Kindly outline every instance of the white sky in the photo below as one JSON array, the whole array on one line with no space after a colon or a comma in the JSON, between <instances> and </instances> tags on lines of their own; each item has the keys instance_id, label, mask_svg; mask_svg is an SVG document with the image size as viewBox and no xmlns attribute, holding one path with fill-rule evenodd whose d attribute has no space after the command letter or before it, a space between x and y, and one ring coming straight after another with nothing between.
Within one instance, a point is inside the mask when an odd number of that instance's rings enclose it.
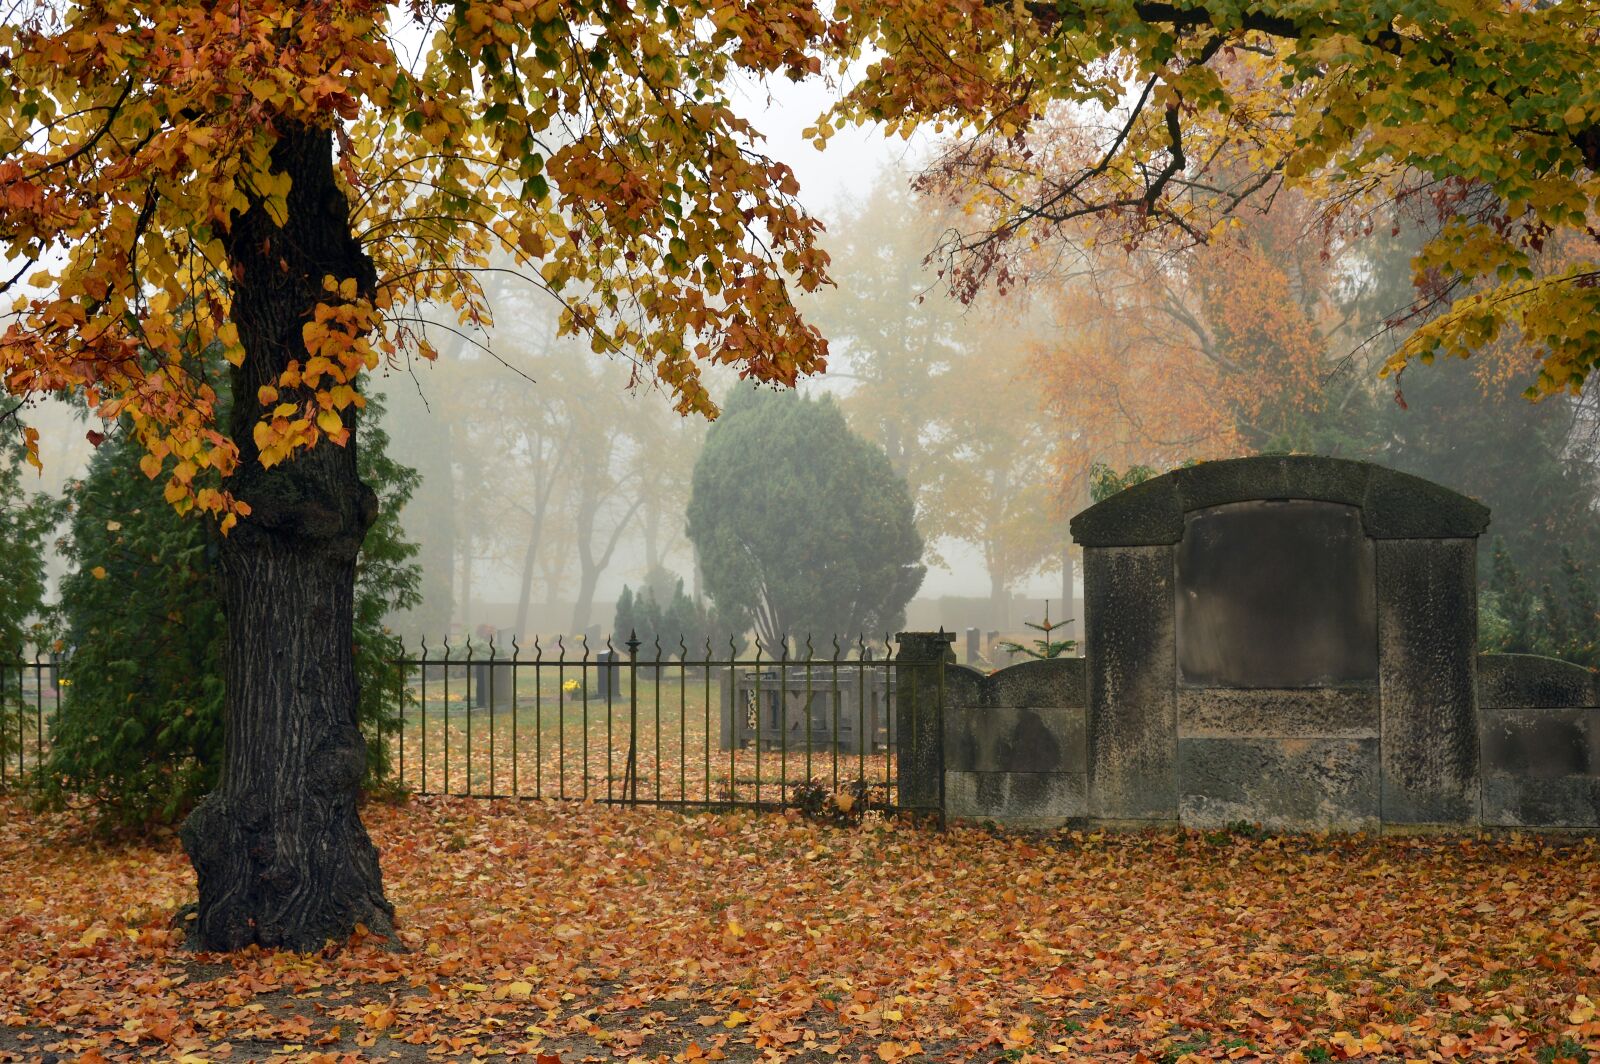
<instances>
[{"instance_id":1,"label":"white sky","mask_svg":"<svg viewBox=\"0 0 1600 1064\"><path fill-rule=\"evenodd\" d=\"M800 198L807 210L830 224L840 216L840 207L869 192L881 171L899 171L909 178L927 152L927 138L886 137L878 128L852 127L836 132L822 151L800 135L832 103L834 91L815 80L800 84L774 78L769 84L751 84L742 91L740 112L767 135L766 152L794 168L801 187ZM990 583L979 552L970 546L944 543L940 547L949 567L930 569L918 597L987 596ZM1059 574L1048 573L1020 583L1014 593L1033 598L1059 598L1061 586Z\"/></svg>"}]
</instances>

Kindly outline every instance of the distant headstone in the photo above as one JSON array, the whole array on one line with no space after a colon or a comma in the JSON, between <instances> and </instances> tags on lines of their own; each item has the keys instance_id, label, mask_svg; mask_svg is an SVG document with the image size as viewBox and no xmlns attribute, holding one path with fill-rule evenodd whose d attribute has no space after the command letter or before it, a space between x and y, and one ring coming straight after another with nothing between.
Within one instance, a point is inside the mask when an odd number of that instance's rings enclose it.
<instances>
[{"instance_id":1,"label":"distant headstone","mask_svg":"<svg viewBox=\"0 0 1600 1064\"><path fill-rule=\"evenodd\" d=\"M968 627L965 632L966 648L966 663L970 665L977 664L981 659L979 635L979 630L975 627Z\"/></svg>"},{"instance_id":2,"label":"distant headstone","mask_svg":"<svg viewBox=\"0 0 1600 1064\"><path fill-rule=\"evenodd\" d=\"M495 629L490 626L479 626L479 631L486 640L493 636L493 659L472 662L473 704L478 708L507 709L515 704L516 670L508 660L514 653L512 645L513 629Z\"/></svg>"},{"instance_id":3,"label":"distant headstone","mask_svg":"<svg viewBox=\"0 0 1600 1064\"><path fill-rule=\"evenodd\" d=\"M612 649L598 653L596 660L600 663L597 669L598 692L596 697L603 699L620 695L622 691L620 663L621 653Z\"/></svg>"}]
</instances>

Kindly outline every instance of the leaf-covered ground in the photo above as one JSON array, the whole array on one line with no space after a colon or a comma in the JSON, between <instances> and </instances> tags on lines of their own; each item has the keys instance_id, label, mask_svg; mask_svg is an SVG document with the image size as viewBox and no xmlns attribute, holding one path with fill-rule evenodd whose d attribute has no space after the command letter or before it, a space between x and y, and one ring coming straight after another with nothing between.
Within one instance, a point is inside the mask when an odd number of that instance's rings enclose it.
<instances>
[{"instance_id":1,"label":"leaf-covered ground","mask_svg":"<svg viewBox=\"0 0 1600 1064\"><path fill-rule=\"evenodd\" d=\"M188 954L168 921L194 888L175 840L115 848L94 844L70 815L40 816L0 800L0 1060L461 1060L519 1056L530 1061L982 1061L1272 1059L1585 1060L1600 1043L1600 847L1594 839L1496 838L1325 839L1173 833L1004 837L966 829L943 833L880 820L859 829L824 828L789 816L709 815L531 802L433 799L367 809L407 952L360 940L317 956Z\"/></svg>"}]
</instances>

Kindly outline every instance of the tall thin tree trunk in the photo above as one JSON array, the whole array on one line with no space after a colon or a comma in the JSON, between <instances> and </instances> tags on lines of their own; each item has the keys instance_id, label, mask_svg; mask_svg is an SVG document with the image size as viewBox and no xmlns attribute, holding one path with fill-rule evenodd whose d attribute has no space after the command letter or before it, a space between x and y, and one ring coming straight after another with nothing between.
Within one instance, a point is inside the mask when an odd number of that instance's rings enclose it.
<instances>
[{"instance_id":1,"label":"tall thin tree trunk","mask_svg":"<svg viewBox=\"0 0 1600 1064\"><path fill-rule=\"evenodd\" d=\"M199 900L193 934L204 949L233 950L252 944L308 951L349 936L360 924L377 933L392 933L393 910L383 893L378 856L358 816L357 799L367 751L358 725L352 630L356 558L377 510L377 495L357 477L353 408L345 413L352 440L343 448L326 441L269 470L261 466L251 432L262 411L255 397L292 360L306 358L301 329L323 296L322 277L353 278L369 297L376 285L374 268L352 235L347 202L334 181L331 132L289 125L272 151L273 167L292 176L286 225L279 229L259 204L234 219L225 243L235 278L233 315L248 357L233 373L232 431L241 460L229 487L253 509L221 544L220 569L227 623L226 753L220 785L185 822L181 839L197 873Z\"/></svg>"},{"instance_id":2,"label":"tall thin tree trunk","mask_svg":"<svg viewBox=\"0 0 1600 1064\"><path fill-rule=\"evenodd\" d=\"M599 566L586 563L580 566L579 586L573 614L573 632L581 636L589 626L593 608L593 602L601 570Z\"/></svg>"},{"instance_id":3,"label":"tall thin tree trunk","mask_svg":"<svg viewBox=\"0 0 1600 1064\"><path fill-rule=\"evenodd\" d=\"M993 629L1003 632L1009 631L1010 621L1010 591L1004 576L996 567L991 567L990 616Z\"/></svg>"},{"instance_id":4,"label":"tall thin tree trunk","mask_svg":"<svg viewBox=\"0 0 1600 1064\"><path fill-rule=\"evenodd\" d=\"M515 626L515 631L519 639L528 638L527 621L530 607L533 578L541 537L542 517L532 517L528 540L523 559Z\"/></svg>"}]
</instances>

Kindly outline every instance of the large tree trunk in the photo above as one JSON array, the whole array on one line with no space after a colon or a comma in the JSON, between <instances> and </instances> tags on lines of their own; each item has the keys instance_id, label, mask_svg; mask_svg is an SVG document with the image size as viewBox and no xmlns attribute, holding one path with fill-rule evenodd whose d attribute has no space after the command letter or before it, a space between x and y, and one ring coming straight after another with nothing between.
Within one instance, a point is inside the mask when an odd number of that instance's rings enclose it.
<instances>
[{"instance_id":1,"label":"large tree trunk","mask_svg":"<svg viewBox=\"0 0 1600 1064\"><path fill-rule=\"evenodd\" d=\"M290 126L273 149L274 168L292 175L287 224L280 230L259 205L234 220L225 242L235 277L233 315L248 356L232 376L234 403L232 432L242 458L229 487L253 509L222 544L220 564L227 625L226 756L219 789L203 801L183 826L182 841L196 871L200 898L193 934L203 949L234 950L252 944L308 951L346 937L362 924L375 933L391 934L393 910L383 894L377 853L357 814L358 787L365 767L365 743L358 726L352 626L356 558L377 509L377 496L357 476L354 434L345 448L326 441L269 470L260 465L251 432L262 411L255 397L292 360L306 358L301 329L323 296L322 277L357 278L360 292L370 296L376 284L373 266L352 235L346 200L334 181L330 132ZM284 400L305 399L286 390ZM345 423L354 430L353 408Z\"/></svg>"}]
</instances>

